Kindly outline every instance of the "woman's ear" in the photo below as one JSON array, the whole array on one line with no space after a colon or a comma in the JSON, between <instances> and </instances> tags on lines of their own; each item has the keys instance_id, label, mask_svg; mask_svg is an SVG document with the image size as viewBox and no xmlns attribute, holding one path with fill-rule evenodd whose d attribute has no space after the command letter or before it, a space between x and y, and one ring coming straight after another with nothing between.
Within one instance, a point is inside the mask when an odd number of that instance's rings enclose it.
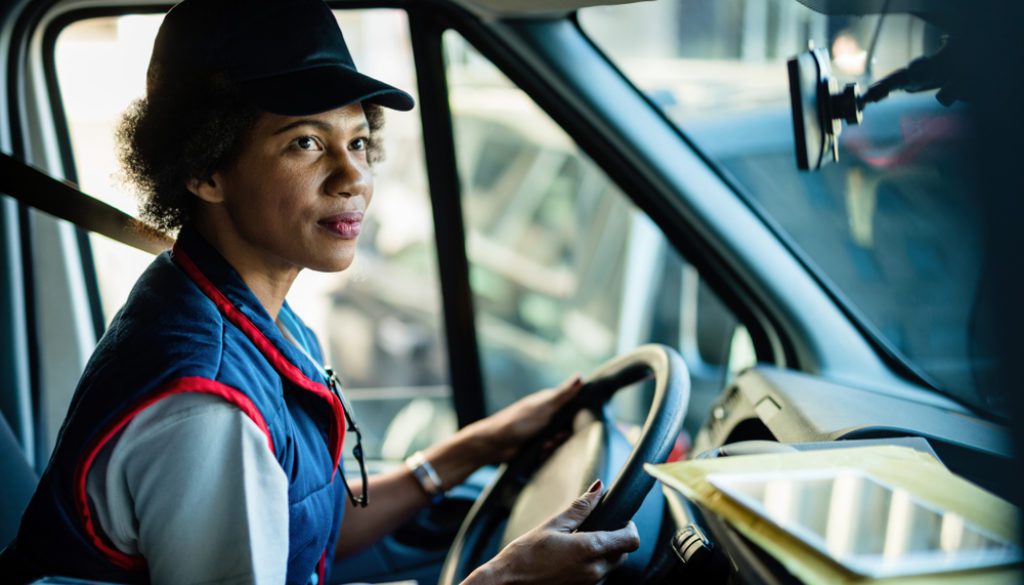
<instances>
[{"instance_id":1,"label":"woman's ear","mask_svg":"<svg viewBox=\"0 0 1024 585\"><path fill-rule=\"evenodd\" d=\"M204 179L196 178L189 179L186 184L186 188L200 199L208 203L222 203L225 199L221 188L222 182L218 174L215 173L209 177Z\"/></svg>"}]
</instances>

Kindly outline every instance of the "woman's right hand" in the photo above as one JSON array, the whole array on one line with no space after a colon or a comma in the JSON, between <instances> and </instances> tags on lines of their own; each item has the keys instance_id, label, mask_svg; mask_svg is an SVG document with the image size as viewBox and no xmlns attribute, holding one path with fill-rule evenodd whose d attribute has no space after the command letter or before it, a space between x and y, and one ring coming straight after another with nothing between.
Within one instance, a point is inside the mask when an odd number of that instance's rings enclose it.
<instances>
[{"instance_id":1,"label":"woman's right hand","mask_svg":"<svg viewBox=\"0 0 1024 585\"><path fill-rule=\"evenodd\" d=\"M639 548L639 537L635 526L632 522L622 529L604 532L573 532L591 512L603 492L603 487L599 479L588 491L574 501L566 510L510 543L496 557L473 572L462 585L485 585L511 583L537 583L592 584L600 580L624 561L628 553Z\"/></svg>"}]
</instances>

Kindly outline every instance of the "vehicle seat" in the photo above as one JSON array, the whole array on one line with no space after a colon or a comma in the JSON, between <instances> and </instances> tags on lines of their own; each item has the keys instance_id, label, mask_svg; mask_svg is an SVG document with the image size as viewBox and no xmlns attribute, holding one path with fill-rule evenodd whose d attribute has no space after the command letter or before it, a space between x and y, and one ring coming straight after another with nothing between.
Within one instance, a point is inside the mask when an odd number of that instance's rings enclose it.
<instances>
[{"instance_id":1,"label":"vehicle seat","mask_svg":"<svg viewBox=\"0 0 1024 585\"><path fill-rule=\"evenodd\" d=\"M4 549L14 538L17 532L22 515L37 485L38 477L27 461L21 448L4 416L0 415L0 479L0 540L0 550Z\"/></svg>"}]
</instances>

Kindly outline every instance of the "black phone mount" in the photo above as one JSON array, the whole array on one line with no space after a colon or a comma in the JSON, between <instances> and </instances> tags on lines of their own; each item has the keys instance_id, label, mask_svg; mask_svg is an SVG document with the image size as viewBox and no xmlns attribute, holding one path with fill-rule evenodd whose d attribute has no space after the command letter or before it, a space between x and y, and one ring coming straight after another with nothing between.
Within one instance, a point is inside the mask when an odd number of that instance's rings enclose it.
<instances>
[{"instance_id":1,"label":"black phone mount","mask_svg":"<svg viewBox=\"0 0 1024 585\"><path fill-rule=\"evenodd\" d=\"M857 84L849 84L839 91L837 80L832 76L829 55L825 48L812 48L787 61L793 124L798 168L802 170L817 170L831 160L838 161L838 139L842 131L842 121L859 125L863 111L858 105L859 90Z\"/></svg>"},{"instance_id":2,"label":"black phone mount","mask_svg":"<svg viewBox=\"0 0 1024 585\"><path fill-rule=\"evenodd\" d=\"M813 48L797 55L788 61L788 72L797 165L800 170L815 171L831 161L839 161L839 139L844 123L856 125L861 123L865 105L883 100L894 91L917 92L939 89L936 98L947 108L957 101L969 98L969 88L973 85L953 72L969 70L954 62L958 55L948 39L934 55L917 58L906 67L894 72L873 84L863 93L858 83L850 83L841 88L831 71L829 52L822 48Z\"/></svg>"}]
</instances>

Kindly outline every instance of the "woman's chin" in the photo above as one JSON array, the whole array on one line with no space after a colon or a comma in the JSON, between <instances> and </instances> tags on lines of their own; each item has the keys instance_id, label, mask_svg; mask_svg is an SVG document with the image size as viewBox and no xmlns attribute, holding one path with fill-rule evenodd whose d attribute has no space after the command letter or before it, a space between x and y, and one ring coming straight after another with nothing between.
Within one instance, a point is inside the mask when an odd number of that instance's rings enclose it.
<instances>
[{"instance_id":1,"label":"woman's chin","mask_svg":"<svg viewBox=\"0 0 1024 585\"><path fill-rule=\"evenodd\" d=\"M320 259L316 262L306 266L308 269L319 272L340 272L350 267L356 258L354 252Z\"/></svg>"}]
</instances>

